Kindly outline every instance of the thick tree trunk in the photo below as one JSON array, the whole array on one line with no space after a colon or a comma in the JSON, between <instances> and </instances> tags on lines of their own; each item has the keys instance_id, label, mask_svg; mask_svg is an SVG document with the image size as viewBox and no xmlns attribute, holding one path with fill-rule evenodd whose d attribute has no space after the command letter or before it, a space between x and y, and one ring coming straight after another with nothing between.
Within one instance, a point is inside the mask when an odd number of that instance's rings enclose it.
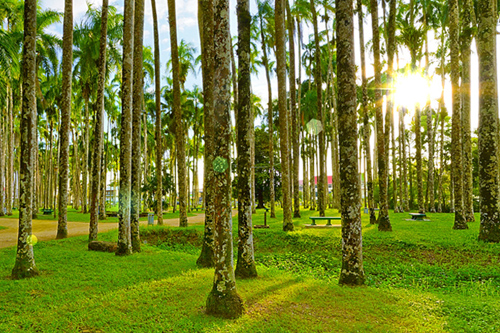
<instances>
[{"instance_id":1,"label":"thick tree trunk","mask_svg":"<svg viewBox=\"0 0 500 333\"><path fill-rule=\"evenodd\" d=\"M5 166L5 143L6 131L5 129L7 122L5 121L3 111L0 111L0 122L1 120L0 127L0 217L5 215L4 209L5 209L6 190L5 175L6 177Z\"/></svg>"},{"instance_id":2,"label":"thick tree trunk","mask_svg":"<svg viewBox=\"0 0 500 333\"><path fill-rule=\"evenodd\" d=\"M62 105L61 109L60 142L59 186L59 215L56 239L66 238L68 234L67 225L68 190L69 168L69 139L71 120L72 76L73 42L73 0L65 0L64 24L63 33L62 82Z\"/></svg>"},{"instance_id":3,"label":"thick tree trunk","mask_svg":"<svg viewBox=\"0 0 500 333\"><path fill-rule=\"evenodd\" d=\"M460 74L459 59L459 28L458 5L458 0L449 0L450 12L450 29L449 27L450 39L451 73L453 109L452 122L452 147L451 152L453 176L453 184L455 204L455 221L452 229L468 229L463 210L463 185L462 132L461 109L459 85Z\"/></svg>"},{"instance_id":4,"label":"thick tree trunk","mask_svg":"<svg viewBox=\"0 0 500 333\"><path fill-rule=\"evenodd\" d=\"M83 159L82 182L82 213L88 213L88 205L87 207L88 199L88 169L89 147L89 139L90 141L89 134L90 130L89 119L89 96L87 92L85 97L84 95L85 103L85 133L83 134L84 138L84 154Z\"/></svg>"},{"instance_id":5,"label":"thick tree trunk","mask_svg":"<svg viewBox=\"0 0 500 333\"><path fill-rule=\"evenodd\" d=\"M132 164L131 187L131 234L132 252L141 252L139 228L139 216L141 208L141 143L141 120L143 100L143 42L144 20L144 0L135 0L134 27L133 69L133 88L132 143Z\"/></svg>"},{"instance_id":6,"label":"thick tree trunk","mask_svg":"<svg viewBox=\"0 0 500 333\"><path fill-rule=\"evenodd\" d=\"M358 0L357 4L359 31L361 64L362 76L362 108L364 136L364 146L366 158L367 190L368 200L368 204L370 215L370 224L376 224L376 219L373 195L373 187L371 154L370 139L370 130L368 110L368 103L367 80L366 76L365 53L364 31L363 26L364 26L362 8L362 1Z\"/></svg>"},{"instance_id":7,"label":"thick tree trunk","mask_svg":"<svg viewBox=\"0 0 500 333\"><path fill-rule=\"evenodd\" d=\"M161 90L160 83L161 85L160 68L160 54L159 37L157 13L155 0L151 0L152 8L154 31L154 40L155 48L154 46L155 69L155 105L156 111L155 132L156 150L155 148L156 156L156 174L157 186L155 195L156 201L156 205L157 225L163 225L163 210L162 167L163 148L162 139L161 101Z\"/></svg>"},{"instance_id":8,"label":"thick tree trunk","mask_svg":"<svg viewBox=\"0 0 500 333\"><path fill-rule=\"evenodd\" d=\"M134 21L134 1L130 0L124 0L124 16L123 39L123 55L122 78L122 111L121 122L120 145L120 179L119 202L119 222L118 247L116 255L128 255L132 253L130 216L131 200L131 177L132 135L132 94L133 72Z\"/></svg>"},{"instance_id":9,"label":"thick tree trunk","mask_svg":"<svg viewBox=\"0 0 500 333\"><path fill-rule=\"evenodd\" d=\"M233 253L231 207L231 189L230 166L229 160L230 156L230 138L231 134L230 115L231 101L230 86L230 60L229 15L229 0L216 0L214 11L214 32L215 40L214 65L214 133L218 133L214 138L214 156L218 156L213 162L214 173L213 182L217 190L214 194L215 254L215 273L213 287L206 301L207 314L228 318L238 318L244 313L243 299L237 293L233 268Z\"/></svg>"},{"instance_id":10,"label":"thick tree trunk","mask_svg":"<svg viewBox=\"0 0 500 333\"><path fill-rule=\"evenodd\" d=\"M106 51L108 15L108 0L103 0L103 5L101 11L101 31L99 47L98 74L98 81L95 125L94 136L92 181L91 186L91 200L90 217L89 242L97 240L98 234L98 219L99 197L101 176L102 156L104 141L104 93L106 77Z\"/></svg>"},{"instance_id":11,"label":"thick tree trunk","mask_svg":"<svg viewBox=\"0 0 500 333\"><path fill-rule=\"evenodd\" d=\"M238 26L238 96L236 125L237 131L237 148L238 198L238 248L237 263L235 273L236 277L241 278L257 277L257 273L254 256L252 217L251 178L252 163L251 158L251 127L253 127L253 117L251 109L250 49L250 35L251 17L249 9L249 0L238 0L237 6Z\"/></svg>"},{"instance_id":12,"label":"thick tree trunk","mask_svg":"<svg viewBox=\"0 0 500 333\"><path fill-rule=\"evenodd\" d=\"M464 217L467 222L474 222L473 193L472 166L471 128L470 120L471 104L471 80L470 76L471 64L471 53L472 55L471 45L473 34L473 30L476 25L473 22L474 11L471 0L466 0L462 6L461 16L462 28L462 32L460 37L462 69L461 82L462 119L463 166L464 184L463 199L464 197Z\"/></svg>"},{"instance_id":13,"label":"thick tree trunk","mask_svg":"<svg viewBox=\"0 0 500 333\"><path fill-rule=\"evenodd\" d=\"M176 13L175 0L168 0L168 6L171 48L172 71L173 87L173 110L175 126L175 136L176 152L179 198L179 227L188 227L187 218L187 185L186 181L187 177L187 173L185 147L185 135L184 122L182 117L180 84L179 71L179 60L177 38Z\"/></svg>"},{"instance_id":14,"label":"thick tree trunk","mask_svg":"<svg viewBox=\"0 0 500 333\"><path fill-rule=\"evenodd\" d=\"M421 110L419 105L415 109L415 141L416 153L415 157L416 161L417 185L417 193L418 211L422 214L425 210L424 204L423 187L423 183L422 160L422 154L421 131Z\"/></svg>"},{"instance_id":15,"label":"thick tree trunk","mask_svg":"<svg viewBox=\"0 0 500 333\"><path fill-rule=\"evenodd\" d=\"M213 0L199 0L198 5L199 28L202 52L202 66L203 86L204 108L205 151L204 152L204 180L203 184L204 192L205 224L203 241L201 254L197 261L197 265L203 267L213 267L215 263L215 259L214 248L215 244L214 235L215 228L214 221L214 171L212 167L214 154L214 130L213 126L214 114L214 97L213 93L214 81L214 6Z\"/></svg>"},{"instance_id":16,"label":"thick tree trunk","mask_svg":"<svg viewBox=\"0 0 500 333\"><path fill-rule=\"evenodd\" d=\"M18 242L15 265L12 272L12 278L17 279L36 276L39 272L35 264L33 249L34 238L32 236L32 201L34 162L34 149L36 145L36 120L37 116L36 101L36 27L37 22L36 18L37 6L37 0L26 0L24 4L24 39L23 46L22 87L23 91L22 98L22 108L20 130L21 139L20 168L19 217Z\"/></svg>"},{"instance_id":17,"label":"thick tree trunk","mask_svg":"<svg viewBox=\"0 0 500 333\"><path fill-rule=\"evenodd\" d=\"M289 156L290 150L288 146L288 117L288 112L286 102L286 57L285 34L285 9L284 0L277 0L275 3L275 23L276 45L277 70L278 86L278 102L279 114L280 136L281 167L283 202L283 231L293 231L294 227L292 222L290 188L290 181Z\"/></svg>"},{"instance_id":18,"label":"thick tree trunk","mask_svg":"<svg viewBox=\"0 0 500 333\"><path fill-rule=\"evenodd\" d=\"M481 213L480 223L479 240L491 242L500 242L500 234L498 160L496 152L498 151L498 99L496 61L496 23L497 19L495 1L479 0L478 7L479 32L477 38L479 61L480 90L479 127L479 173Z\"/></svg>"},{"instance_id":19,"label":"thick tree trunk","mask_svg":"<svg viewBox=\"0 0 500 333\"><path fill-rule=\"evenodd\" d=\"M12 207L14 196L14 161L15 157L14 152L14 143L13 120L13 95L12 88L8 86L8 98L9 102L8 107L8 122L7 129L8 133L7 156L7 194L6 212L8 216L12 216Z\"/></svg>"},{"instance_id":20,"label":"thick tree trunk","mask_svg":"<svg viewBox=\"0 0 500 333\"><path fill-rule=\"evenodd\" d=\"M388 179L387 160L388 162L384 133L384 123L382 111L382 97L380 92L381 84L380 44L380 38L378 22L378 6L376 0L370 0L373 37L374 63L375 79L375 106L377 129L377 146L379 186L380 206L378 221L379 226L378 227L379 231L392 231L392 227L390 222L388 210Z\"/></svg>"},{"instance_id":21,"label":"thick tree trunk","mask_svg":"<svg viewBox=\"0 0 500 333\"><path fill-rule=\"evenodd\" d=\"M337 36L338 86L339 90L338 99L339 121L342 125L339 129L341 189L342 235L342 268L340 276L340 284L351 285L362 285L364 281L364 275L362 251L362 233L360 205L360 187L358 173L357 133L356 90L356 71L353 57L354 51L353 0L336 0Z\"/></svg>"}]
</instances>

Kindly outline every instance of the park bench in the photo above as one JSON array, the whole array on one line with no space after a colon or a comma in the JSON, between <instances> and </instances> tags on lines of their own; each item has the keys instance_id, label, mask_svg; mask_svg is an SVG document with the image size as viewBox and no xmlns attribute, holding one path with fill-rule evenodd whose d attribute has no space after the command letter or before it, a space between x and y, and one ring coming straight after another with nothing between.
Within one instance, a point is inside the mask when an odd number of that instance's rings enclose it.
<instances>
[{"instance_id":1,"label":"park bench","mask_svg":"<svg viewBox=\"0 0 500 333\"><path fill-rule=\"evenodd\" d=\"M50 215L54 212L53 211L52 209L42 209L43 215Z\"/></svg>"},{"instance_id":2,"label":"park bench","mask_svg":"<svg viewBox=\"0 0 500 333\"><path fill-rule=\"evenodd\" d=\"M426 218L426 214L424 213L409 213L410 217L411 215L411 220L422 221L424 221L424 218Z\"/></svg>"},{"instance_id":3,"label":"park bench","mask_svg":"<svg viewBox=\"0 0 500 333\"><path fill-rule=\"evenodd\" d=\"M327 222L326 226L331 226L331 220L341 220L341 217L318 217L310 216L309 218L312 220L311 225L312 226L316 226L316 221L319 221L326 220Z\"/></svg>"}]
</instances>

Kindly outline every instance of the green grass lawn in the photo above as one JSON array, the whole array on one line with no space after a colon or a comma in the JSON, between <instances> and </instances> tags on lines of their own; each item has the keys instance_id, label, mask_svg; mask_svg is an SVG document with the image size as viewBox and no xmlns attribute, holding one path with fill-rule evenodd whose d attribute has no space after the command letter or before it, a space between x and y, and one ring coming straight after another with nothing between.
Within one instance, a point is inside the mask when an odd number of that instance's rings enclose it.
<instances>
[{"instance_id":1,"label":"green grass lawn","mask_svg":"<svg viewBox=\"0 0 500 333\"><path fill-rule=\"evenodd\" d=\"M15 281L9 278L15 256L15 248L0 249L0 332L290 332L499 332L500 325L500 244L477 243L479 222L472 223L469 230L453 231L453 214L429 214L430 222L406 221L408 214L390 214L394 232L382 233L368 223L368 216L363 215L364 266L366 275L366 287L339 287L338 278L341 267L341 246L340 229L303 229L313 211L302 211L302 219L294 219L296 231L288 233L281 232L281 211L277 210L277 219L268 219L271 229L256 229L254 233L259 275L258 279L237 281L238 291L246 301L246 314L238 320L227 320L210 317L204 314L205 301L213 282L213 269L198 269L195 264L200 250L203 226L195 226L188 229L151 227L143 229L143 252L127 257L117 257L112 254L86 251L86 236L56 241L41 242L35 245L35 257L42 276L27 280ZM118 234L114 231L98 236L103 240L115 241ZM254 217L254 224L263 224L263 211L259 210ZM237 235L237 218L233 218L233 235ZM336 211L327 211L327 215L339 216Z\"/></svg>"},{"instance_id":2,"label":"green grass lawn","mask_svg":"<svg viewBox=\"0 0 500 333\"><path fill-rule=\"evenodd\" d=\"M71 222L90 222L90 214L84 214L68 206L67 220ZM56 220L53 214L45 215L41 211L37 214L37 218L34 220L41 220L52 221ZM179 217L179 213L177 210L176 213L163 213L163 219L171 219ZM99 223L118 223L118 217L108 217L104 220L100 220ZM13 210L13 215L0 217L1 218L12 218L19 219L19 210ZM187 213L188 218L204 212L196 212L191 213ZM147 217L143 217L138 220L143 221L147 221Z\"/></svg>"}]
</instances>

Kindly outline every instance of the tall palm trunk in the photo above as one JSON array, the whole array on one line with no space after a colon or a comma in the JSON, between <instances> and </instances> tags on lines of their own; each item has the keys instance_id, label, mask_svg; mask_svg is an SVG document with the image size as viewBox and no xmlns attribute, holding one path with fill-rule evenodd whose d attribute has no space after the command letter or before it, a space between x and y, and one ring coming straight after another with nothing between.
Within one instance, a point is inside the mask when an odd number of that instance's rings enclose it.
<instances>
[{"instance_id":1,"label":"tall palm trunk","mask_svg":"<svg viewBox=\"0 0 500 333\"><path fill-rule=\"evenodd\" d=\"M468 229L463 210L463 188L462 141L461 110L459 84L460 73L459 60L459 33L458 0L449 0L450 12L450 25L449 29L450 39L451 73L453 109L452 122L452 148L451 152L453 177L453 185L455 204L455 221L452 229Z\"/></svg>"},{"instance_id":2,"label":"tall palm trunk","mask_svg":"<svg viewBox=\"0 0 500 333\"><path fill-rule=\"evenodd\" d=\"M301 131L301 124L303 124L303 115L301 112L301 94L302 82L301 78L302 66L302 57L301 53L302 45L302 39L301 26L299 18L297 18L298 50L298 69L298 79L297 110L298 118L297 123L299 134L301 136L302 152L301 150L303 169L303 179L302 183L303 189L303 205L304 209L308 208L309 202L309 190L307 173L307 156L305 152L305 136L304 131Z\"/></svg>"},{"instance_id":3,"label":"tall palm trunk","mask_svg":"<svg viewBox=\"0 0 500 333\"><path fill-rule=\"evenodd\" d=\"M177 38L176 13L175 0L168 0L168 6L171 48L172 69L173 89L173 110L176 136L175 134L177 167L179 198L179 227L187 227L187 185L186 180L187 178L185 144L185 133L182 116L180 83L179 76L180 74Z\"/></svg>"},{"instance_id":4,"label":"tall palm trunk","mask_svg":"<svg viewBox=\"0 0 500 333\"><path fill-rule=\"evenodd\" d=\"M143 42L144 20L144 0L135 0L134 25L134 41L133 60L134 64L133 77L133 107L132 126L133 130L132 143L132 165L131 188L131 236L132 250L135 252L141 252L139 228L139 217L141 206L141 120L143 100Z\"/></svg>"},{"instance_id":5,"label":"tall palm trunk","mask_svg":"<svg viewBox=\"0 0 500 333\"><path fill-rule=\"evenodd\" d=\"M87 207L88 199L88 168L89 146L89 139L90 141L89 134L90 130L89 117L89 95L88 91L84 92L85 108L85 133L83 134L84 138L84 154L83 159L82 182L82 213L88 213L88 205ZM84 90L88 90L85 87Z\"/></svg>"},{"instance_id":6,"label":"tall palm trunk","mask_svg":"<svg viewBox=\"0 0 500 333\"><path fill-rule=\"evenodd\" d=\"M207 314L229 318L236 318L241 316L244 310L243 301L237 292L233 267L233 254L231 212L231 189L230 166L229 160L230 156L230 138L231 134L230 115L230 102L231 98L230 87L230 57L231 43L229 36L229 0L216 0L214 11L214 34L215 38L214 67L214 133L218 133L214 138L215 155L214 164L214 186L218 191L214 191L215 257L215 273L213 287L206 301Z\"/></svg>"},{"instance_id":7,"label":"tall palm trunk","mask_svg":"<svg viewBox=\"0 0 500 333\"><path fill-rule=\"evenodd\" d=\"M358 18L360 47L362 82L362 100L364 139L363 138L366 160L366 168L368 193L368 205L370 213L370 224L376 224L376 219L373 198L373 183L371 167L372 164L371 159L370 136L370 131L368 111L368 107L367 103L368 101L367 84L365 58L364 27L362 8L362 1L358 0L357 3Z\"/></svg>"},{"instance_id":8,"label":"tall palm trunk","mask_svg":"<svg viewBox=\"0 0 500 333\"><path fill-rule=\"evenodd\" d=\"M0 181L0 217L5 215L4 208L5 210L6 189L5 178L6 174L5 169L5 142L6 132L5 128L7 123L4 118L4 112L0 110L0 118L1 122L0 127Z\"/></svg>"},{"instance_id":9,"label":"tall palm trunk","mask_svg":"<svg viewBox=\"0 0 500 333\"><path fill-rule=\"evenodd\" d=\"M163 147L162 140L162 131L161 108L161 89L160 84L161 80L160 75L160 56L159 37L157 13L155 0L151 0L152 8L154 31L154 44L155 72L155 97L156 119L155 123L156 159L156 174L157 186L155 196L157 204L156 205L157 225L163 225L163 209L162 168Z\"/></svg>"},{"instance_id":10,"label":"tall palm trunk","mask_svg":"<svg viewBox=\"0 0 500 333\"><path fill-rule=\"evenodd\" d=\"M473 36L473 30L476 26L474 18L474 10L471 0L466 0L463 4L461 13L462 33L460 37L462 70L461 81L462 116L462 133L463 153L464 187L463 195L464 201L464 217L467 222L474 222L473 193L472 166L471 131L470 117L471 103L470 81L471 57L472 52L471 48L471 44Z\"/></svg>"},{"instance_id":11,"label":"tall palm trunk","mask_svg":"<svg viewBox=\"0 0 500 333\"><path fill-rule=\"evenodd\" d=\"M118 246L116 255L128 255L132 253L131 238L130 213L131 199L131 178L132 134L132 94L133 72L134 21L134 1L130 0L124 0L123 51L122 82L122 111L121 122L120 145L120 178L119 201L119 223Z\"/></svg>"},{"instance_id":12,"label":"tall palm trunk","mask_svg":"<svg viewBox=\"0 0 500 333\"><path fill-rule=\"evenodd\" d=\"M380 208L378 220L379 226L379 231L392 231L392 227L390 222L388 210L388 185L387 154L384 135L384 121L382 111L382 99L380 91L381 85L380 43L380 36L378 22L378 9L377 0L370 0L370 7L372 22L374 60L375 82L375 107L377 127L377 146L379 186Z\"/></svg>"},{"instance_id":13,"label":"tall palm trunk","mask_svg":"<svg viewBox=\"0 0 500 333\"><path fill-rule=\"evenodd\" d=\"M101 12L101 31L99 48L98 73L97 105L94 132L93 163L91 191L90 225L89 232L89 241L97 240L98 230L98 222L99 194L100 190L102 158L104 140L104 93L106 77L106 51L108 16L108 0L103 0Z\"/></svg>"},{"instance_id":14,"label":"tall palm trunk","mask_svg":"<svg viewBox=\"0 0 500 333\"><path fill-rule=\"evenodd\" d=\"M358 168L357 157L357 140L356 83L355 79L356 73L353 56L354 40L353 13L353 0L336 0L337 30L338 89L339 89L338 99L339 121L342 125L339 129L340 151L340 175L342 191L341 195L342 231L342 268L340 278L340 284L353 285L362 285L364 281L364 275L362 249L360 187L359 178L357 172Z\"/></svg>"},{"instance_id":15,"label":"tall palm trunk","mask_svg":"<svg viewBox=\"0 0 500 333\"><path fill-rule=\"evenodd\" d=\"M59 215L56 239L66 238L68 234L67 225L68 190L69 168L69 137L71 121L71 95L73 47L73 0L65 0L64 24L63 31L63 47L62 70L62 94L61 121L59 137L60 137L60 145L59 184Z\"/></svg>"},{"instance_id":16,"label":"tall palm trunk","mask_svg":"<svg viewBox=\"0 0 500 333\"><path fill-rule=\"evenodd\" d=\"M198 11L200 38L202 51L202 66L203 86L204 108L205 151L204 152L204 180L203 184L205 216L205 221L204 234L201 254L197 261L197 265L204 267L213 267L215 263L215 258L214 249L215 245L214 234L215 230L214 219L214 196L215 194L213 185L214 181L214 171L212 167L214 155L214 115L214 47L214 4L213 0L199 0L198 5Z\"/></svg>"},{"instance_id":17,"label":"tall palm trunk","mask_svg":"<svg viewBox=\"0 0 500 333\"><path fill-rule=\"evenodd\" d=\"M480 89L479 130L479 171L481 214L479 240L491 242L500 242L499 198L498 159L497 155L498 147L498 103L497 99L498 93L497 87L496 56L496 24L497 18L496 1L479 0L478 9L479 33L477 39L479 61Z\"/></svg>"},{"instance_id":18,"label":"tall palm trunk","mask_svg":"<svg viewBox=\"0 0 500 333\"><path fill-rule=\"evenodd\" d=\"M273 118L273 114L272 93L270 76L269 69L269 62L267 52L267 47L265 39L262 14L260 14L260 30L262 45L263 55L262 59L266 74L267 85L268 89L268 119L269 141L269 157L270 193L270 217L275 219L275 198L274 175L274 137Z\"/></svg>"},{"instance_id":19,"label":"tall palm trunk","mask_svg":"<svg viewBox=\"0 0 500 333\"><path fill-rule=\"evenodd\" d=\"M22 79L22 109L20 129L21 140L19 177L20 179L19 202L19 222L17 251L15 265L12 271L12 277L18 279L35 276L39 273L35 263L33 250L32 233L32 201L34 162L34 156L33 152L36 144L36 117L36 81L37 77L36 72L36 28L37 22L36 18L37 6L37 0L26 0L24 4L24 31L23 54Z\"/></svg>"},{"instance_id":20,"label":"tall palm trunk","mask_svg":"<svg viewBox=\"0 0 500 333\"><path fill-rule=\"evenodd\" d=\"M319 147L318 152L319 157L318 162L319 166L318 189L318 208L320 216L325 216L325 179L326 175L324 159L325 161L325 136L323 116L322 97L321 50L319 44L319 36L317 18L315 4L314 0L310 1L314 29L315 49L315 65L314 78L316 86L317 100L317 114L318 120L322 126L318 136L319 142Z\"/></svg>"},{"instance_id":21,"label":"tall palm trunk","mask_svg":"<svg viewBox=\"0 0 500 333\"><path fill-rule=\"evenodd\" d=\"M257 277L257 272L254 257L254 247L253 242L252 219L251 176L252 163L251 158L251 140L250 135L253 122L251 99L250 58L250 35L251 17L249 9L249 0L238 0L237 8L238 24L238 96L236 125L237 129L237 148L238 198L238 250L237 263L235 271L236 277L244 278Z\"/></svg>"},{"instance_id":22,"label":"tall palm trunk","mask_svg":"<svg viewBox=\"0 0 500 333\"><path fill-rule=\"evenodd\" d=\"M7 132L8 130L7 156L7 194L6 212L8 216L12 216L12 208L14 193L14 158L15 160L14 151L14 143L13 120L13 94L12 89L9 85L8 90L8 97L7 97L9 101L8 106L8 119Z\"/></svg>"},{"instance_id":23,"label":"tall palm trunk","mask_svg":"<svg viewBox=\"0 0 500 333\"><path fill-rule=\"evenodd\" d=\"M275 3L275 23L276 45L277 74L278 80L278 101L279 115L280 137L280 142L282 177L283 207L284 220L283 218L283 231L293 231L294 227L292 222L290 188L290 179L289 156L290 150L288 145L289 141L288 132L289 134L288 113L286 102L286 57L285 34L285 9L284 0L277 0Z\"/></svg>"}]
</instances>

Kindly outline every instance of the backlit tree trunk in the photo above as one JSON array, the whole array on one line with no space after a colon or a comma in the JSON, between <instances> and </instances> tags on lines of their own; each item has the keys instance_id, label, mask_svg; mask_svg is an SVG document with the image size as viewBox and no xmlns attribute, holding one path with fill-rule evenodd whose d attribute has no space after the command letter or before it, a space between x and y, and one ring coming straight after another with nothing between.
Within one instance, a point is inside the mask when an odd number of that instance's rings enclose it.
<instances>
[{"instance_id":1,"label":"backlit tree trunk","mask_svg":"<svg viewBox=\"0 0 500 333\"><path fill-rule=\"evenodd\" d=\"M337 54L338 68L337 72L338 82L338 103L339 121L342 125L339 129L340 161L341 196L342 230L342 267L340 277L340 284L351 285L362 285L364 281L364 275L362 251L362 238L360 188L358 173L357 132L357 118L356 73L354 61L353 0L336 0L337 28Z\"/></svg>"},{"instance_id":2,"label":"backlit tree trunk","mask_svg":"<svg viewBox=\"0 0 500 333\"><path fill-rule=\"evenodd\" d=\"M213 164L208 167L214 168L214 188L218 189L214 193L215 255L215 273L213 287L207 299L206 306L207 314L228 318L236 318L241 316L244 310L243 301L237 292L233 267L233 252L231 206L230 148L231 136L230 114L231 104L230 82L231 42L229 36L229 0L216 0L214 11L214 34L215 38L214 45L214 131L214 147L215 147Z\"/></svg>"},{"instance_id":3,"label":"backlit tree trunk","mask_svg":"<svg viewBox=\"0 0 500 333\"><path fill-rule=\"evenodd\" d=\"M36 101L36 24L37 0L25 0L24 7L24 31L23 54L22 79L22 108L20 130L21 141L20 154L20 167L19 175L20 179L19 202L19 224L17 249L15 265L12 271L12 278L18 279L35 276L39 273L34 261L32 230L32 200L34 164L34 149L37 144L36 139L36 120L37 116Z\"/></svg>"},{"instance_id":4,"label":"backlit tree trunk","mask_svg":"<svg viewBox=\"0 0 500 333\"><path fill-rule=\"evenodd\" d=\"M290 153L288 135L288 114L286 102L286 58L285 35L285 11L284 0L277 0L275 3L275 20L277 71L278 83L278 102L279 114L280 136L281 166L282 170L283 214L284 215L283 226L283 231L293 231L294 227L292 221L291 208L290 185L289 155Z\"/></svg>"},{"instance_id":5,"label":"backlit tree trunk","mask_svg":"<svg viewBox=\"0 0 500 333\"><path fill-rule=\"evenodd\" d=\"M69 172L69 136L71 120L71 91L72 86L73 34L73 0L65 0L64 24L63 31L63 46L62 69L62 98L60 135L60 145L59 184L59 215L56 239L66 238L68 234L67 225L68 186Z\"/></svg>"},{"instance_id":6,"label":"backlit tree trunk","mask_svg":"<svg viewBox=\"0 0 500 333\"><path fill-rule=\"evenodd\" d=\"M251 175L252 164L251 157L251 128L253 125L253 118L251 110L251 101L250 56L250 35L251 17L249 9L249 0L238 0L237 6L238 24L238 96L236 125L237 129L237 166L238 180L237 184L238 188L238 250L237 263L235 273L236 277L242 278L257 277L257 272L254 257L252 222Z\"/></svg>"},{"instance_id":7,"label":"backlit tree trunk","mask_svg":"<svg viewBox=\"0 0 500 333\"><path fill-rule=\"evenodd\" d=\"M371 158L370 135L368 108L367 101L368 103L367 82L366 76L365 53L364 30L362 7L362 1L358 0L357 5L359 28L360 51L361 61L362 85L362 108L364 135L364 146L366 158L366 166L368 198L368 205L370 213L370 224L376 224L376 219L374 207L373 190L373 183L371 165L372 165Z\"/></svg>"},{"instance_id":8,"label":"backlit tree trunk","mask_svg":"<svg viewBox=\"0 0 500 333\"><path fill-rule=\"evenodd\" d=\"M106 53L108 14L108 0L103 0L101 12L101 31L99 47L98 74L97 102L94 132L93 163L91 186L90 228L89 229L89 241L93 241L97 240L98 234L98 217L99 199L101 176L102 159L104 140L104 93L106 77Z\"/></svg>"},{"instance_id":9,"label":"backlit tree trunk","mask_svg":"<svg viewBox=\"0 0 500 333\"><path fill-rule=\"evenodd\" d=\"M459 62L459 35L458 0L449 0L450 12L450 38L451 74L453 110L452 121L452 135L451 156L452 162L453 180L455 219L453 229L469 229L463 214L463 184L462 133L460 95L459 86L460 73Z\"/></svg>"},{"instance_id":10,"label":"backlit tree trunk","mask_svg":"<svg viewBox=\"0 0 500 333\"><path fill-rule=\"evenodd\" d=\"M13 95L12 88L8 86L8 101L9 99L8 108L8 122L7 129L8 133L7 154L7 181L8 185L7 190L7 195L6 212L8 216L12 216L12 207L14 195L14 161L15 157L14 152L14 143L13 120Z\"/></svg>"},{"instance_id":11,"label":"backlit tree trunk","mask_svg":"<svg viewBox=\"0 0 500 333\"><path fill-rule=\"evenodd\" d=\"M498 151L498 115L496 57L496 2L491 0L478 0L478 20L479 26L477 38L479 61L480 90L479 125L479 172L481 221L479 235L479 240L491 242L500 242L500 234L498 160L496 152Z\"/></svg>"},{"instance_id":12,"label":"backlit tree trunk","mask_svg":"<svg viewBox=\"0 0 500 333\"><path fill-rule=\"evenodd\" d=\"M215 263L214 252L214 196L215 194L213 185L214 181L214 171L212 166L214 157L214 147L213 143L214 137L213 121L214 115L214 98L213 94L214 80L214 58L214 5L213 0L199 0L198 14L200 30L200 37L202 52L202 70L203 80L204 114L205 145L204 158L204 180L203 184L205 213L205 224L203 242L201 254L197 261L197 265L204 267L213 267Z\"/></svg>"},{"instance_id":13,"label":"backlit tree trunk","mask_svg":"<svg viewBox=\"0 0 500 333\"><path fill-rule=\"evenodd\" d=\"M187 182L187 172L185 148L185 135L182 115L181 102L181 96L179 76L180 74L177 37L176 14L175 0L168 0L168 6L171 48L172 71L173 87L173 110L176 134L175 135L176 153L179 196L179 227L188 227L187 216Z\"/></svg>"},{"instance_id":14,"label":"backlit tree trunk","mask_svg":"<svg viewBox=\"0 0 500 333\"><path fill-rule=\"evenodd\" d=\"M131 177L132 133L132 93L133 71L134 22L134 1L130 0L124 0L123 51L122 80L122 109L121 122L120 145L120 178L119 201L119 223L118 246L116 255L128 255L132 253L131 238L130 213L131 203Z\"/></svg>"},{"instance_id":15,"label":"backlit tree trunk","mask_svg":"<svg viewBox=\"0 0 500 333\"><path fill-rule=\"evenodd\" d=\"M163 198L162 191L162 159L163 155L162 132L161 107L161 90L160 83L161 85L160 68L160 54L159 37L157 13L155 0L151 0L152 8L154 31L154 45L155 73L155 105L156 111L155 132L156 150L155 148L156 156L156 174L157 186L155 196L157 203L156 205L157 225L163 225L163 207L162 202Z\"/></svg>"},{"instance_id":16,"label":"backlit tree trunk","mask_svg":"<svg viewBox=\"0 0 500 333\"><path fill-rule=\"evenodd\" d=\"M392 227L390 221L388 211L388 178L387 161L388 161L384 135L384 129L382 109L382 97L380 92L381 84L380 44L380 38L378 22L378 11L377 0L370 0L373 37L374 63L375 81L375 105L377 136L377 149L378 167L379 185L380 207L378 221L379 225L378 227L379 231L392 231ZM339 121L341 125L343 123Z\"/></svg>"},{"instance_id":17,"label":"backlit tree trunk","mask_svg":"<svg viewBox=\"0 0 500 333\"><path fill-rule=\"evenodd\" d=\"M476 25L473 19L474 11L471 0L465 0L463 4L461 13L462 31L460 38L462 70L461 81L462 120L463 165L464 185L463 191L464 217L467 222L474 222L473 193L472 164L471 129L470 119L471 105L471 80L470 76L471 64L471 53L472 55L471 45L473 34L473 30Z\"/></svg>"},{"instance_id":18,"label":"backlit tree trunk","mask_svg":"<svg viewBox=\"0 0 500 333\"><path fill-rule=\"evenodd\" d=\"M132 164L131 187L131 236L132 250L135 252L141 252L139 229L139 217L141 206L141 126L141 122L143 99L143 42L144 20L144 0L136 0L134 15L135 20L134 25L134 48L133 55L134 59L133 82L133 97L132 134Z\"/></svg>"}]
</instances>

